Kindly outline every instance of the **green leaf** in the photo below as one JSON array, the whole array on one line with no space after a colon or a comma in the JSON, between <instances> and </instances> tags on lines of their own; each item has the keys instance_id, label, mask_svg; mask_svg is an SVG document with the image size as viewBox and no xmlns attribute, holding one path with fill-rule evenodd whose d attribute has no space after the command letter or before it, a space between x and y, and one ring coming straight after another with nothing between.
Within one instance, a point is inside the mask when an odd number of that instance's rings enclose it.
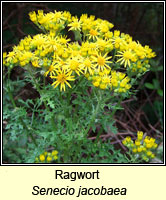
<instances>
[{"instance_id":1,"label":"green leaf","mask_svg":"<svg viewBox=\"0 0 166 200\"><path fill-rule=\"evenodd\" d=\"M163 66L159 66L158 68L157 66L157 71L162 71L163 70Z\"/></svg>"},{"instance_id":2,"label":"green leaf","mask_svg":"<svg viewBox=\"0 0 166 200\"><path fill-rule=\"evenodd\" d=\"M157 79L153 79L152 81L153 83L154 89L159 89L160 88L160 84L158 80Z\"/></svg>"},{"instance_id":3,"label":"green leaf","mask_svg":"<svg viewBox=\"0 0 166 200\"><path fill-rule=\"evenodd\" d=\"M158 88L157 92L162 98L163 96L163 90L159 89Z\"/></svg>"},{"instance_id":4,"label":"green leaf","mask_svg":"<svg viewBox=\"0 0 166 200\"><path fill-rule=\"evenodd\" d=\"M48 103L48 104L53 110L55 107L55 105L53 101L49 100Z\"/></svg>"},{"instance_id":5,"label":"green leaf","mask_svg":"<svg viewBox=\"0 0 166 200\"><path fill-rule=\"evenodd\" d=\"M94 122L91 127L94 133L96 130L96 126Z\"/></svg>"},{"instance_id":6,"label":"green leaf","mask_svg":"<svg viewBox=\"0 0 166 200\"><path fill-rule=\"evenodd\" d=\"M75 36L75 40L78 41L80 40L81 42L81 37L82 37L81 33L78 31L73 31Z\"/></svg>"},{"instance_id":7,"label":"green leaf","mask_svg":"<svg viewBox=\"0 0 166 200\"><path fill-rule=\"evenodd\" d=\"M49 121L52 117L52 116L55 114L51 112L45 115L45 121Z\"/></svg>"},{"instance_id":8,"label":"green leaf","mask_svg":"<svg viewBox=\"0 0 166 200\"><path fill-rule=\"evenodd\" d=\"M153 72L163 71L163 66L158 66L156 67L157 66L151 68L152 73Z\"/></svg>"},{"instance_id":9,"label":"green leaf","mask_svg":"<svg viewBox=\"0 0 166 200\"><path fill-rule=\"evenodd\" d=\"M117 134L117 132L118 132L116 127L114 125L113 127L114 121L113 123L109 123L108 126L112 133Z\"/></svg>"},{"instance_id":10,"label":"green leaf","mask_svg":"<svg viewBox=\"0 0 166 200\"><path fill-rule=\"evenodd\" d=\"M154 89L154 86L150 83L145 83L145 87L147 87L149 89Z\"/></svg>"}]
</instances>

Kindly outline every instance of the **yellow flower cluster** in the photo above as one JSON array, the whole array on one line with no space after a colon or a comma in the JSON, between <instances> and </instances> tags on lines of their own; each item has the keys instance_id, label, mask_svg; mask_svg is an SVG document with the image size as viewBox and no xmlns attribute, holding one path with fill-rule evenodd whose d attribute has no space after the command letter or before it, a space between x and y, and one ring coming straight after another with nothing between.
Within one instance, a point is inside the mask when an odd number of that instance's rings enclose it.
<instances>
[{"instance_id":1,"label":"yellow flower cluster","mask_svg":"<svg viewBox=\"0 0 166 200\"><path fill-rule=\"evenodd\" d=\"M6 63L6 59L7 53L5 51L3 54L3 65L7 64Z\"/></svg>"},{"instance_id":2,"label":"yellow flower cluster","mask_svg":"<svg viewBox=\"0 0 166 200\"><path fill-rule=\"evenodd\" d=\"M132 72L141 73L141 74L149 70L150 66L148 63L149 63L149 60L144 60L146 61L137 61L137 62L132 64L130 67L130 69Z\"/></svg>"},{"instance_id":3,"label":"yellow flower cluster","mask_svg":"<svg viewBox=\"0 0 166 200\"><path fill-rule=\"evenodd\" d=\"M155 143L155 139L151 137L147 136L144 139L144 135L142 131L138 131L137 134L137 140L136 138L135 143L129 136L125 138L122 142L124 146L128 147L130 151L136 155L138 157L146 161L147 162L155 157L155 153L154 155L153 150L157 148L157 143Z\"/></svg>"},{"instance_id":4,"label":"yellow flower cluster","mask_svg":"<svg viewBox=\"0 0 166 200\"><path fill-rule=\"evenodd\" d=\"M58 151L56 150L51 151L53 152L48 152L46 151L38 156L37 158L36 156L35 163L52 163L50 162L54 161L58 159Z\"/></svg>"},{"instance_id":5,"label":"yellow flower cluster","mask_svg":"<svg viewBox=\"0 0 166 200\"><path fill-rule=\"evenodd\" d=\"M17 46L14 46L12 51L4 55L3 64L10 67L17 66L25 66L37 68L44 76L49 76L53 81L52 85L56 88L60 84L60 90L66 91L66 86L71 87L70 81L75 81L78 76L83 75L89 80L91 80L93 85L102 89L110 89L118 93L127 93L131 87L130 80L131 73L141 73L146 72L149 68L148 60L154 57L155 53L147 46L144 47L138 42L133 41L131 36L128 35L116 30L113 32L109 31L114 25L106 20L99 19L95 19L95 16L84 14L79 18L77 16L73 16L68 12L55 11L48 13L44 13L41 9L37 13L33 11L29 13L30 18L38 27L44 31L44 34L39 34L32 36L28 36L21 40ZM74 33L76 41L71 41L71 38L69 38L63 34L64 30L72 31ZM127 70L122 73L117 71L119 65L123 65Z\"/></svg>"},{"instance_id":6,"label":"yellow flower cluster","mask_svg":"<svg viewBox=\"0 0 166 200\"><path fill-rule=\"evenodd\" d=\"M35 24L39 26L39 28L43 29L44 30L49 31L50 35L53 36L57 35L57 33L64 29L69 22L71 22L71 15L70 13L65 11L66 12L60 12L55 11L54 13L52 12L46 14L42 11L44 10L38 10L38 11L37 15L35 11L30 12L29 14L31 21L35 23Z\"/></svg>"},{"instance_id":7,"label":"yellow flower cluster","mask_svg":"<svg viewBox=\"0 0 166 200\"><path fill-rule=\"evenodd\" d=\"M121 72L117 72L114 70L109 69L105 69L102 71L94 71L96 72L92 75L87 75L88 79L88 80L92 80L92 84L96 87L99 87L101 89L106 89L111 88L109 89L114 90L115 93L125 93L129 90L131 86L128 82L130 81L130 78L126 76L126 74Z\"/></svg>"},{"instance_id":8,"label":"yellow flower cluster","mask_svg":"<svg viewBox=\"0 0 166 200\"><path fill-rule=\"evenodd\" d=\"M130 78L125 75L124 73L112 71L111 74L112 75L111 82L111 86L114 88L115 92L121 93L125 92L124 93L129 90L131 86L128 82L130 81Z\"/></svg>"},{"instance_id":9,"label":"yellow flower cluster","mask_svg":"<svg viewBox=\"0 0 166 200\"><path fill-rule=\"evenodd\" d=\"M133 68L133 64L137 64L135 65L138 69L144 68L144 64L143 63L149 61L147 60L156 56L154 52L152 52L152 48L151 50L147 44L144 48L140 43L136 43L134 40L133 42L131 37L130 39L123 41L122 46L120 44L119 49L121 50L117 52L120 53L115 56L120 57L117 61L118 62L120 62L120 64L124 64L124 67ZM142 69L143 71L145 70L143 69Z\"/></svg>"}]
</instances>

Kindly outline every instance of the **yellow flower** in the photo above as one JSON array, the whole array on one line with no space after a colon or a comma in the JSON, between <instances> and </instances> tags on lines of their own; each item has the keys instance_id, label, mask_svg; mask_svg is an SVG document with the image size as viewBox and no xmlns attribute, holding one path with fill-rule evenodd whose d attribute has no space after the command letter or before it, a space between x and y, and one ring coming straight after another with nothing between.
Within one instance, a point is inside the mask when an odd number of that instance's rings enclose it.
<instances>
[{"instance_id":1,"label":"yellow flower","mask_svg":"<svg viewBox=\"0 0 166 200\"><path fill-rule=\"evenodd\" d=\"M95 21L94 22L95 16L92 16L92 14L89 18L87 15L88 14L83 14L80 18L80 20L82 24L82 29L83 33L87 33L85 32L90 30L91 28L92 30L93 25Z\"/></svg>"},{"instance_id":2,"label":"yellow flower","mask_svg":"<svg viewBox=\"0 0 166 200\"><path fill-rule=\"evenodd\" d=\"M39 50L45 49L44 48L47 43L46 44L46 39L49 39L47 38L46 37L46 36L42 34L38 34L34 36L32 41L32 45L33 47L37 47L38 51Z\"/></svg>"},{"instance_id":3,"label":"yellow flower","mask_svg":"<svg viewBox=\"0 0 166 200\"><path fill-rule=\"evenodd\" d=\"M52 157L51 156L47 156L47 161L50 162L52 161Z\"/></svg>"},{"instance_id":4,"label":"yellow flower","mask_svg":"<svg viewBox=\"0 0 166 200\"><path fill-rule=\"evenodd\" d=\"M82 71L82 67L85 65L81 65L81 57L77 56L76 57L72 57L68 60L68 64L66 66L67 69L72 72L76 72L78 76L79 74L80 76L80 72L83 73Z\"/></svg>"},{"instance_id":5,"label":"yellow flower","mask_svg":"<svg viewBox=\"0 0 166 200\"><path fill-rule=\"evenodd\" d=\"M155 159L155 154L152 153L150 157L153 159L154 157Z\"/></svg>"},{"instance_id":6,"label":"yellow flower","mask_svg":"<svg viewBox=\"0 0 166 200\"><path fill-rule=\"evenodd\" d=\"M127 135L126 140L128 143L131 142L131 138L132 137L128 136Z\"/></svg>"},{"instance_id":7,"label":"yellow flower","mask_svg":"<svg viewBox=\"0 0 166 200\"><path fill-rule=\"evenodd\" d=\"M120 31L118 30L114 30L114 37L118 37L120 35Z\"/></svg>"},{"instance_id":8,"label":"yellow flower","mask_svg":"<svg viewBox=\"0 0 166 200\"><path fill-rule=\"evenodd\" d=\"M7 64L6 63L6 59L7 53L5 52L3 52L3 65Z\"/></svg>"},{"instance_id":9,"label":"yellow flower","mask_svg":"<svg viewBox=\"0 0 166 200\"><path fill-rule=\"evenodd\" d=\"M114 25L106 20L99 20L98 18L98 26L99 28L101 33L106 33L110 30L109 29L113 28Z\"/></svg>"},{"instance_id":10,"label":"yellow flower","mask_svg":"<svg viewBox=\"0 0 166 200\"><path fill-rule=\"evenodd\" d=\"M99 89L103 89L103 90L107 88L107 84L101 83L99 87L101 88Z\"/></svg>"},{"instance_id":11,"label":"yellow flower","mask_svg":"<svg viewBox=\"0 0 166 200\"><path fill-rule=\"evenodd\" d=\"M122 144L126 146L127 144L127 142L125 138L122 142Z\"/></svg>"},{"instance_id":12,"label":"yellow flower","mask_svg":"<svg viewBox=\"0 0 166 200\"><path fill-rule=\"evenodd\" d=\"M134 141L132 141L130 136L127 136L122 142L123 145L127 146L131 145L132 147L133 142Z\"/></svg>"},{"instance_id":13,"label":"yellow flower","mask_svg":"<svg viewBox=\"0 0 166 200\"><path fill-rule=\"evenodd\" d=\"M72 39L67 39L67 36L59 36L61 37L57 37L58 44L59 43L63 45L65 45Z\"/></svg>"},{"instance_id":14,"label":"yellow flower","mask_svg":"<svg viewBox=\"0 0 166 200\"><path fill-rule=\"evenodd\" d=\"M126 43L125 42L123 38L119 37L114 37L116 38L111 39L112 43L116 49L119 49L119 47L121 51L125 46ZM123 48L122 49L122 47L123 47Z\"/></svg>"},{"instance_id":15,"label":"yellow flower","mask_svg":"<svg viewBox=\"0 0 166 200\"><path fill-rule=\"evenodd\" d=\"M72 72L67 72L64 70L59 69L57 72L56 70L57 76L51 76L49 77L54 78L57 80L51 85L55 85L54 88L56 88L60 83L60 91L64 90L65 91L66 87L65 89L66 84L65 86L66 83L71 89L71 85L67 82L70 81L74 81L74 79L75 81L74 76L71 76Z\"/></svg>"},{"instance_id":16,"label":"yellow flower","mask_svg":"<svg viewBox=\"0 0 166 200\"><path fill-rule=\"evenodd\" d=\"M97 38L97 41L95 43L100 51L104 51L108 48L110 48L110 42L108 39L107 41L103 39Z\"/></svg>"},{"instance_id":17,"label":"yellow flower","mask_svg":"<svg viewBox=\"0 0 166 200\"><path fill-rule=\"evenodd\" d=\"M152 147L153 149L154 147L154 149L158 147L158 144L154 143Z\"/></svg>"},{"instance_id":18,"label":"yellow flower","mask_svg":"<svg viewBox=\"0 0 166 200\"><path fill-rule=\"evenodd\" d=\"M93 84L95 87L98 87L100 83L99 81L94 81Z\"/></svg>"},{"instance_id":19,"label":"yellow flower","mask_svg":"<svg viewBox=\"0 0 166 200\"><path fill-rule=\"evenodd\" d=\"M59 159L58 158L58 156L56 155L52 158L55 160Z\"/></svg>"},{"instance_id":20,"label":"yellow flower","mask_svg":"<svg viewBox=\"0 0 166 200\"><path fill-rule=\"evenodd\" d=\"M85 58L87 59L84 59L82 65L81 63L81 67L85 70L84 71L85 74L89 72L90 75L93 75L94 73L95 66L94 65L90 59L89 58Z\"/></svg>"},{"instance_id":21,"label":"yellow flower","mask_svg":"<svg viewBox=\"0 0 166 200\"><path fill-rule=\"evenodd\" d=\"M31 21L35 23L36 21L37 23L37 19L35 11L30 12L29 14Z\"/></svg>"},{"instance_id":22,"label":"yellow flower","mask_svg":"<svg viewBox=\"0 0 166 200\"><path fill-rule=\"evenodd\" d=\"M145 143L149 143L150 141L150 137L148 136L146 136L144 140Z\"/></svg>"},{"instance_id":23,"label":"yellow flower","mask_svg":"<svg viewBox=\"0 0 166 200\"><path fill-rule=\"evenodd\" d=\"M14 63L13 62L16 57L16 52L14 51L12 51L8 53L6 57L6 61L10 63Z\"/></svg>"},{"instance_id":24,"label":"yellow flower","mask_svg":"<svg viewBox=\"0 0 166 200\"><path fill-rule=\"evenodd\" d=\"M147 143L146 146L147 150L148 149L152 148L152 144L151 143Z\"/></svg>"},{"instance_id":25,"label":"yellow flower","mask_svg":"<svg viewBox=\"0 0 166 200\"><path fill-rule=\"evenodd\" d=\"M142 147L138 147L137 150L139 153L143 151L143 148Z\"/></svg>"},{"instance_id":26,"label":"yellow flower","mask_svg":"<svg viewBox=\"0 0 166 200\"><path fill-rule=\"evenodd\" d=\"M137 149L135 148L133 148L132 151L133 153L137 153Z\"/></svg>"},{"instance_id":27,"label":"yellow flower","mask_svg":"<svg viewBox=\"0 0 166 200\"><path fill-rule=\"evenodd\" d=\"M123 51L124 52L119 51L119 55L117 55L115 56L122 57L116 61L118 62L122 62L119 64L124 64L125 68L127 65L130 66L130 62L132 59L134 54L130 51L132 50L127 50Z\"/></svg>"},{"instance_id":28,"label":"yellow flower","mask_svg":"<svg viewBox=\"0 0 166 200\"><path fill-rule=\"evenodd\" d=\"M59 153L57 152L59 151L56 150L52 151L51 155L52 153L52 156L55 156Z\"/></svg>"},{"instance_id":29,"label":"yellow flower","mask_svg":"<svg viewBox=\"0 0 166 200\"><path fill-rule=\"evenodd\" d=\"M147 44L144 48L145 54L146 52L146 57L148 58L152 58L156 56L156 53L151 51L153 50L150 48L149 47Z\"/></svg>"},{"instance_id":30,"label":"yellow flower","mask_svg":"<svg viewBox=\"0 0 166 200\"><path fill-rule=\"evenodd\" d=\"M110 84L111 80L111 76L109 76L106 74L104 74L102 78L102 83L106 84Z\"/></svg>"},{"instance_id":31,"label":"yellow flower","mask_svg":"<svg viewBox=\"0 0 166 200\"><path fill-rule=\"evenodd\" d=\"M80 22L77 18L73 18L73 21L67 25L70 27L69 30L69 31L72 30L77 31L81 31L81 20Z\"/></svg>"},{"instance_id":32,"label":"yellow flower","mask_svg":"<svg viewBox=\"0 0 166 200\"><path fill-rule=\"evenodd\" d=\"M41 154L39 157L39 158L41 162L45 161L45 155Z\"/></svg>"},{"instance_id":33,"label":"yellow flower","mask_svg":"<svg viewBox=\"0 0 166 200\"><path fill-rule=\"evenodd\" d=\"M136 153L139 158L141 158L147 162L151 159L153 159L155 156L151 150L152 150L155 148L153 147L158 145L155 143L155 139L148 136L145 137L145 139L143 139L143 133L142 131L138 131L137 134L137 138L134 143L133 140L129 137L127 137L122 141L123 145L128 147L130 151L131 151L135 154Z\"/></svg>"},{"instance_id":34,"label":"yellow flower","mask_svg":"<svg viewBox=\"0 0 166 200\"><path fill-rule=\"evenodd\" d=\"M64 19L69 22L71 21L71 15L69 11L64 11L63 14Z\"/></svg>"},{"instance_id":35,"label":"yellow flower","mask_svg":"<svg viewBox=\"0 0 166 200\"><path fill-rule=\"evenodd\" d=\"M48 71L44 73L44 76L46 76L50 73L51 76L55 75L55 71L56 71L58 67L56 65L52 64L51 66L50 64Z\"/></svg>"},{"instance_id":36,"label":"yellow flower","mask_svg":"<svg viewBox=\"0 0 166 200\"><path fill-rule=\"evenodd\" d=\"M138 140L142 140L143 136L143 132L142 131L138 131L137 134L137 138Z\"/></svg>"},{"instance_id":37,"label":"yellow flower","mask_svg":"<svg viewBox=\"0 0 166 200\"><path fill-rule=\"evenodd\" d=\"M135 140L135 144L136 146L140 146L140 144L141 144L139 140Z\"/></svg>"},{"instance_id":38,"label":"yellow flower","mask_svg":"<svg viewBox=\"0 0 166 200\"><path fill-rule=\"evenodd\" d=\"M105 36L105 39L111 39L113 36L113 32L107 31L109 32L106 32L104 36Z\"/></svg>"},{"instance_id":39,"label":"yellow flower","mask_svg":"<svg viewBox=\"0 0 166 200\"><path fill-rule=\"evenodd\" d=\"M35 67L40 67L38 61L38 59L34 59L32 62L32 65Z\"/></svg>"},{"instance_id":40,"label":"yellow flower","mask_svg":"<svg viewBox=\"0 0 166 200\"><path fill-rule=\"evenodd\" d=\"M109 61L110 57L111 59L112 57L113 56L107 57L107 52L103 57L102 55L97 53L97 55L96 56L92 56L92 61L96 64L93 66L98 67L99 71L102 71L106 68L110 68L110 65L109 67L108 63L112 63L113 62Z\"/></svg>"},{"instance_id":41,"label":"yellow flower","mask_svg":"<svg viewBox=\"0 0 166 200\"><path fill-rule=\"evenodd\" d=\"M58 23L63 23L63 22L65 19L64 15L63 17L63 12L59 11L54 11L52 18L53 22Z\"/></svg>"},{"instance_id":42,"label":"yellow flower","mask_svg":"<svg viewBox=\"0 0 166 200\"><path fill-rule=\"evenodd\" d=\"M88 35L90 40L92 37L93 40L97 39L98 35L98 30L96 29L90 29L89 34L88 33L87 37Z\"/></svg>"},{"instance_id":43,"label":"yellow flower","mask_svg":"<svg viewBox=\"0 0 166 200\"><path fill-rule=\"evenodd\" d=\"M148 157L151 157L152 153L151 151L147 151L146 154Z\"/></svg>"}]
</instances>

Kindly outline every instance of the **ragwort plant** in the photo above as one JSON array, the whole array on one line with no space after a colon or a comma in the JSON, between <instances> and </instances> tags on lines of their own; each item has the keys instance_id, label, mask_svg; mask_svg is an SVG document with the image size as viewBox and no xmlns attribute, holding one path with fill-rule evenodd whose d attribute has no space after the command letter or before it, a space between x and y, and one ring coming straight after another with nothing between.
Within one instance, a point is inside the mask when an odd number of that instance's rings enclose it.
<instances>
[{"instance_id":1,"label":"ragwort plant","mask_svg":"<svg viewBox=\"0 0 166 200\"><path fill-rule=\"evenodd\" d=\"M137 133L137 137L135 141L132 140L129 136L125 138L122 142L124 146L126 146L129 150L128 154L130 158L129 162L134 163L135 163L139 160L138 159L143 161L148 162L152 159L155 158L154 150L158 147L158 145L155 141L155 138L149 137L150 136L145 136L143 132L142 131L138 131Z\"/></svg>"},{"instance_id":2,"label":"ragwort plant","mask_svg":"<svg viewBox=\"0 0 166 200\"><path fill-rule=\"evenodd\" d=\"M10 100L11 104L4 104L4 119L7 123L4 133L4 146L3 153L4 157L8 162L29 163L48 163L52 162L65 163L86 163L91 162L124 163L129 161L119 150L115 150L109 141L103 143L100 139L100 133L110 131L115 134L117 133L113 118L116 111L121 108L120 104L123 99L128 98L136 93L131 87L138 83L140 77L150 69L149 60L156 55L149 46L143 46L138 42L134 41L130 35L120 32L119 30L111 31L114 25L108 21L83 14L80 18L73 16L67 11L62 12L58 11L47 13L40 10L37 13L33 11L29 13L30 19L43 33L32 36L29 35L20 41L18 45L13 47L13 51L3 54L3 64L6 66L8 79L4 78L4 89L6 93L4 101ZM24 100L14 98L15 90L27 83L31 83L38 93L39 97ZM18 66L22 67L25 73L23 78L14 82L10 80L10 74L13 68ZM97 134L95 141L88 139L90 130ZM52 156L56 151L56 155Z\"/></svg>"}]
</instances>

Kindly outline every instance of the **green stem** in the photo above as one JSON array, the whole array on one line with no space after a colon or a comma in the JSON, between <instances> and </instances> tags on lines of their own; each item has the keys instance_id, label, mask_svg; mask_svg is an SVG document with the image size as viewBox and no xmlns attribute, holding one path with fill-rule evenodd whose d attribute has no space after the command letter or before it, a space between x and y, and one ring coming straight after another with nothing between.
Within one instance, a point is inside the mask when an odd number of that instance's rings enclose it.
<instances>
[{"instance_id":1,"label":"green stem","mask_svg":"<svg viewBox=\"0 0 166 200\"><path fill-rule=\"evenodd\" d=\"M131 159L130 162L133 163L137 163L137 160L134 155L131 155Z\"/></svg>"},{"instance_id":2,"label":"green stem","mask_svg":"<svg viewBox=\"0 0 166 200\"><path fill-rule=\"evenodd\" d=\"M7 86L7 89L10 100L14 108L16 108L16 104L14 100L13 96L10 90L9 86Z\"/></svg>"},{"instance_id":3,"label":"green stem","mask_svg":"<svg viewBox=\"0 0 166 200\"><path fill-rule=\"evenodd\" d=\"M13 96L10 89L10 85L9 87L10 83L9 85L10 80L11 68L9 68L8 74L7 87L8 94L11 102L14 108L16 108L16 104L14 100Z\"/></svg>"},{"instance_id":4,"label":"green stem","mask_svg":"<svg viewBox=\"0 0 166 200\"><path fill-rule=\"evenodd\" d=\"M29 134L32 140L36 147L37 147L37 144L34 137L33 136L32 132L31 134L31 129L30 131L21 117L20 119L22 124L25 130L26 129L28 133L29 131ZM32 128L32 130L33 130L33 129Z\"/></svg>"},{"instance_id":5,"label":"green stem","mask_svg":"<svg viewBox=\"0 0 166 200\"><path fill-rule=\"evenodd\" d=\"M81 78L80 78L78 83L76 84L75 85L71 90L70 88L70 91L68 95L67 100L68 104L69 104L71 96L71 95L74 91L80 84L83 80L84 78L83 74Z\"/></svg>"},{"instance_id":6,"label":"green stem","mask_svg":"<svg viewBox=\"0 0 166 200\"><path fill-rule=\"evenodd\" d=\"M138 159L135 155L135 153L134 155L131 149L130 148L128 154L130 158L129 160L128 158L129 163L137 163L138 161Z\"/></svg>"},{"instance_id":7,"label":"green stem","mask_svg":"<svg viewBox=\"0 0 166 200\"><path fill-rule=\"evenodd\" d=\"M101 129L99 131L95 140L96 144L99 140L99 138L103 130L101 126ZM117 109L114 109L110 116L110 119L113 117ZM120 97L118 103L117 102L117 106L118 108L121 102L123 97ZM106 102L106 101L105 100L105 102Z\"/></svg>"},{"instance_id":8,"label":"green stem","mask_svg":"<svg viewBox=\"0 0 166 200\"><path fill-rule=\"evenodd\" d=\"M97 134L95 141L96 144L99 140L99 138L102 132L103 132L103 128L101 127Z\"/></svg>"},{"instance_id":9,"label":"green stem","mask_svg":"<svg viewBox=\"0 0 166 200\"><path fill-rule=\"evenodd\" d=\"M122 95L119 99L119 100L116 105L118 108L123 98ZM111 114L110 117L111 118L112 118L117 110L118 109L114 109Z\"/></svg>"},{"instance_id":10,"label":"green stem","mask_svg":"<svg viewBox=\"0 0 166 200\"><path fill-rule=\"evenodd\" d=\"M43 82L44 88L45 90L46 82L46 78L47 77L43 76Z\"/></svg>"},{"instance_id":11,"label":"green stem","mask_svg":"<svg viewBox=\"0 0 166 200\"><path fill-rule=\"evenodd\" d=\"M76 85L75 83L75 87L74 85L72 89L70 89L70 90L67 97L67 105L70 105L71 96L72 94L80 84L84 79L84 76L82 76L79 80L79 81ZM70 115L69 110L64 113L67 113L67 119Z\"/></svg>"},{"instance_id":12,"label":"green stem","mask_svg":"<svg viewBox=\"0 0 166 200\"><path fill-rule=\"evenodd\" d=\"M39 85L32 73L31 69L32 68L28 69L28 71L36 88L40 95L40 97L42 93ZM46 101L44 99L43 101L44 105L47 111L47 112L51 112L48 106ZM54 116L52 116L51 120L52 126L56 129L55 123L54 120ZM45 81L44 79L44 83L45 85Z\"/></svg>"},{"instance_id":13,"label":"green stem","mask_svg":"<svg viewBox=\"0 0 166 200\"><path fill-rule=\"evenodd\" d=\"M113 64L114 63L117 51L115 48L114 54L112 60Z\"/></svg>"},{"instance_id":14,"label":"green stem","mask_svg":"<svg viewBox=\"0 0 166 200\"><path fill-rule=\"evenodd\" d=\"M99 96L96 108L92 115L92 117L88 126L85 131L84 135L87 135L89 131L89 130L94 122L98 113L100 109L102 97L101 94L102 91L100 90L98 90L99 94Z\"/></svg>"}]
</instances>

